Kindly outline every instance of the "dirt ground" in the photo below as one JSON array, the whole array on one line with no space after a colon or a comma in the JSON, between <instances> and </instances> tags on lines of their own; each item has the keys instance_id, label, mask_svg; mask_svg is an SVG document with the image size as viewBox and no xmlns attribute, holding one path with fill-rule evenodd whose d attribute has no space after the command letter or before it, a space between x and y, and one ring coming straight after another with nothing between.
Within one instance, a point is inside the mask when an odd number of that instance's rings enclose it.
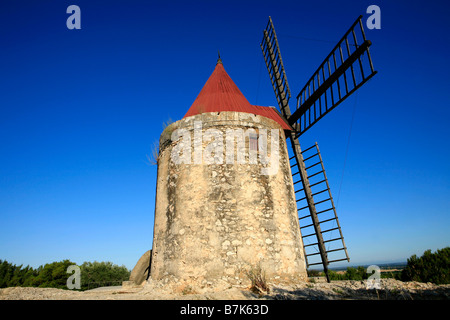
<instances>
[{"instance_id":1,"label":"dirt ground","mask_svg":"<svg viewBox=\"0 0 450 320\"><path fill-rule=\"evenodd\" d=\"M175 290L167 288L164 284L150 282L140 287L127 288L121 287L107 287L82 292L77 291L49 288L15 287L0 289L0 300L448 300L450 296L450 285L436 285L431 283L409 282L403 282L392 279L380 279L379 289L368 289L366 281L333 281L329 283L303 283L284 285L269 285L270 291L257 294L244 286L231 286L227 285L220 288L197 288L189 286Z\"/></svg>"}]
</instances>

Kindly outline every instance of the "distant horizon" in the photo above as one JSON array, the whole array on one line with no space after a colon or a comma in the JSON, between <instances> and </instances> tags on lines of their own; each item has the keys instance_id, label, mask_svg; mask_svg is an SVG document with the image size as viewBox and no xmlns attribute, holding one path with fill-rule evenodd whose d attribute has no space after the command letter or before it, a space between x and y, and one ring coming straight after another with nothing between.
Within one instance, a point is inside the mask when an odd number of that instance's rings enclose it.
<instances>
[{"instance_id":1,"label":"distant horizon","mask_svg":"<svg viewBox=\"0 0 450 320\"><path fill-rule=\"evenodd\" d=\"M348 267L353 267L353 268L361 266L363 267L367 267L371 265L377 265L375 266L385 267L391 265L407 265L407 259L403 260L386 262L380 261L378 261L363 263L358 264L358 263L353 264L350 262L348 266L337 266L329 265L329 269L331 270L340 269L344 269ZM309 270L314 269L313 267Z\"/></svg>"},{"instance_id":2,"label":"distant horizon","mask_svg":"<svg viewBox=\"0 0 450 320\"><path fill-rule=\"evenodd\" d=\"M393 262L382 262L382 261L366 263L362 263L358 264L359 263L352 264L351 262L346 265L341 266L336 264L336 266L332 265L328 265L330 270L339 269L344 269L348 267L353 267L375 265L379 266L393 264L393 265L398 264L407 264L407 259L399 261ZM84 261L81 263L76 263L70 259L64 259L56 261L52 261L42 264L35 266L28 264L18 264L13 262L6 259L0 259L2 262L6 261L11 264L18 266L22 265L22 269L28 266L34 269L36 269L47 264L50 264L54 262L59 262L64 260L68 260L74 263L79 266L86 262L95 262L93 261ZM134 267L130 268L128 266L115 263L114 261L96 261L99 262L110 262L115 265L121 266L125 266L129 271L132 271ZM312 268L312 267L307 270L322 270L324 269L319 267L317 268Z\"/></svg>"},{"instance_id":3,"label":"distant horizon","mask_svg":"<svg viewBox=\"0 0 450 320\"><path fill-rule=\"evenodd\" d=\"M397 260L380 260L369 262L362 262L360 263L356 262L354 263L351 261L347 263L341 262L329 265L330 270L336 269L340 269L350 267L367 266L372 265L376 265L380 266L385 265L407 264L407 260L411 257ZM130 267L123 264L119 264L112 261L100 261L96 260L92 261L84 261L80 263L75 262L70 259L63 259L61 260L51 261L35 266L29 264L23 263L22 267L30 266L31 268L36 269L41 266L43 266L50 263L63 261L64 260L68 260L73 262L79 265L83 264L85 262L95 262L93 261L102 262L110 262L116 265L121 266L125 266L128 270L132 271L134 267ZM0 258L1 261L7 261L7 262L17 266L21 265L8 260ZM324 270L319 266L316 268L310 267L309 270ZM433 252L443 248L439 248L431 251ZM421 256L423 254L418 254L417 256Z\"/></svg>"}]
</instances>

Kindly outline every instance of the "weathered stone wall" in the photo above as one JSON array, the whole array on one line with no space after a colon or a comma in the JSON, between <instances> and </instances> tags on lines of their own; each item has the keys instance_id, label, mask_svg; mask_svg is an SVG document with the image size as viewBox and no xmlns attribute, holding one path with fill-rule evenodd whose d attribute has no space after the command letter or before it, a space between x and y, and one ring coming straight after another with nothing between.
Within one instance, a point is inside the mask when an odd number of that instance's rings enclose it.
<instances>
[{"instance_id":1,"label":"weathered stone wall","mask_svg":"<svg viewBox=\"0 0 450 320\"><path fill-rule=\"evenodd\" d=\"M231 283L245 283L249 281L246 272L251 268L259 265L269 280L307 279L302 242L300 233L294 192L284 133L279 124L270 119L252 114L232 112L206 113L186 118L172 124L162 133L160 141L160 154L158 160L158 171L151 279L158 280L169 278L184 281L203 283L221 279ZM246 162L227 164L225 152L227 135L226 130L239 128L246 130L251 127L257 130L268 129L269 133L268 144L269 158L271 154L270 129L279 129L279 168L275 174L269 175L260 174L262 166L260 160L255 164L249 164L248 137L245 145L246 151ZM194 137L194 121L201 121L203 135L209 129L214 128L223 133L223 164L217 164L221 155L213 154L216 163L209 164L205 163L195 164L194 155L191 155L191 164L175 164L171 159L173 149L180 143L190 143L194 151L194 143L201 143L203 150L214 145L204 138ZM170 139L174 130L185 128L190 132L191 141L179 140L174 142ZM238 151L236 142L234 151Z\"/></svg>"}]
</instances>

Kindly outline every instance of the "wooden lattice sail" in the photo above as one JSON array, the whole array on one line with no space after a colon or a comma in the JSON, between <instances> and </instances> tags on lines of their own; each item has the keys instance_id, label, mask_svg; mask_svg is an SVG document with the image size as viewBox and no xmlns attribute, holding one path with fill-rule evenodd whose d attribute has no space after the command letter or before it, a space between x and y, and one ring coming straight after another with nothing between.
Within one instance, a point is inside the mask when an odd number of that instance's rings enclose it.
<instances>
[{"instance_id":1,"label":"wooden lattice sail","mask_svg":"<svg viewBox=\"0 0 450 320\"><path fill-rule=\"evenodd\" d=\"M313 74L297 96L296 108L292 113L289 104L291 94L274 26L271 17L263 33L261 47L274 91L281 114L294 129L289 134L292 155L290 159L297 202L304 249L307 266L322 264L329 283L328 268L329 263L347 260L350 261L323 164L322 159L317 143L313 146L302 151L298 138L328 113L347 98L376 74L372 62L369 49L371 42L366 39L360 15ZM338 232L338 237L324 237L334 231ZM319 257L320 261L314 261L314 257ZM333 258L330 257L337 254L342 254ZM309 240L315 237L315 241Z\"/></svg>"}]
</instances>

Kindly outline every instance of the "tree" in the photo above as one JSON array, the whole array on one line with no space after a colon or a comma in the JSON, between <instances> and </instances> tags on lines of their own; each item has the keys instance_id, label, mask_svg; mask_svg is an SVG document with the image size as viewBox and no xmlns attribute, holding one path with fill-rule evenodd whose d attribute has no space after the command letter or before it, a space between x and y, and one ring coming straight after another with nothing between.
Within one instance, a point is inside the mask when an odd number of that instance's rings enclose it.
<instances>
[{"instance_id":1,"label":"tree","mask_svg":"<svg viewBox=\"0 0 450 320\"><path fill-rule=\"evenodd\" d=\"M13 266L9 263L6 261L1 261L0 259L1 264L0 265L0 288L3 288L8 286L8 283L11 278L11 273Z\"/></svg>"},{"instance_id":2,"label":"tree","mask_svg":"<svg viewBox=\"0 0 450 320\"><path fill-rule=\"evenodd\" d=\"M439 249L434 253L427 249L420 258L413 254L407 261L407 266L401 271L401 281L407 281L430 282L437 284L446 284L450 283L450 247L446 247L442 249Z\"/></svg>"},{"instance_id":3,"label":"tree","mask_svg":"<svg viewBox=\"0 0 450 320\"><path fill-rule=\"evenodd\" d=\"M81 289L84 290L94 287L99 286L106 286L114 284L121 284L122 281L128 280L130 275L130 271L124 266L120 266L116 265L111 262L99 262L95 261L93 262L84 262L81 266Z\"/></svg>"},{"instance_id":4,"label":"tree","mask_svg":"<svg viewBox=\"0 0 450 320\"><path fill-rule=\"evenodd\" d=\"M0 260L0 288L16 286L31 286L31 282L37 274L35 270L29 266L23 268L22 265L18 266L12 264L6 261Z\"/></svg>"},{"instance_id":5,"label":"tree","mask_svg":"<svg viewBox=\"0 0 450 320\"><path fill-rule=\"evenodd\" d=\"M23 265L17 266L5 261L0 260L0 288L16 286L39 287L50 287L54 288L67 289L67 279L71 276L67 272L68 266L76 264L67 259L62 261L49 263L34 269L29 266L23 267ZM114 284L118 284L125 280L129 280L130 272L125 266L117 266L110 262L84 262L81 268L81 275L82 289L86 289L94 283L94 286L102 286Z\"/></svg>"},{"instance_id":6,"label":"tree","mask_svg":"<svg viewBox=\"0 0 450 320\"><path fill-rule=\"evenodd\" d=\"M39 268L39 272L38 274L31 283L33 286L44 287L50 287L54 288L67 289L67 279L69 276L66 272L67 268L71 265L76 264L68 260L62 260L64 261L49 263L51 264L46 264L43 268Z\"/></svg>"},{"instance_id":7,"label":"tree","mask_svg":"<svg viewBox=\"0 0 450 320\"><path fill-rule=\"evenodd\" d=\"M348 280L364 280L368 278L368 275L365 268L362 266L358 266L357 268L349 267L348 267L346 272L345 275L345 279Z\"/></svg>"}]
</instances>

